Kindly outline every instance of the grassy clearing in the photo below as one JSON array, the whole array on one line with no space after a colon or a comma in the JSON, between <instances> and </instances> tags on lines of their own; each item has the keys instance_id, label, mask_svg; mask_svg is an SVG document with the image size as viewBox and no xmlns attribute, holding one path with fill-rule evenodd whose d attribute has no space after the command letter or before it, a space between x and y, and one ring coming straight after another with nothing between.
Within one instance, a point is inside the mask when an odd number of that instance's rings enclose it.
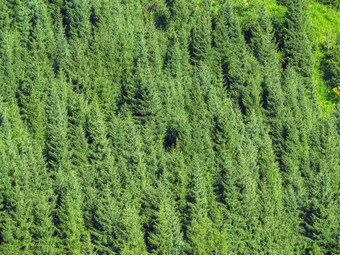
<instances>
[{"instance_id":1,"label":"grassy clearing","mask_svg":"<svg viewBox=\"0 0 340 255\"><path fill-rule=\"evenodd\" d=\"M335 44L337 34L340 30L340 12L331 6L324 5L313 1L311 1L308 15L310 20L311 28L310 33L310 37L312 41L315 52L315 83L318 94L318 98L321 106L327 114L333 107L335 103L339 102L339 100L332 91L332 87L327 82L327 77L325 77L325 68L327 68L325 64L327 51Z\"/></svg>"}]
</instances>

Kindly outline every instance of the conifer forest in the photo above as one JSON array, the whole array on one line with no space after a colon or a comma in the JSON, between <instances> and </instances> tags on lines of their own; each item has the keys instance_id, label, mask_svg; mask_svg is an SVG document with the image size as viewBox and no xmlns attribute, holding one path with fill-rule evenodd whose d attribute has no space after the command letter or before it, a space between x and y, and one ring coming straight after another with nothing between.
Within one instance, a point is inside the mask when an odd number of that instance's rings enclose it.
<instances>
[{"instance_id":1,"label":"conifer forest","mask_svg":"<svg viewBox=\"0 0 340 255\"><path fill-rule=\"evenodd\" d=\"M33 254L46 255L70 254L175 255L281 254L340 255L340 0L0 0L0 254L9 255Z\"/></svg>"}]
</instances>

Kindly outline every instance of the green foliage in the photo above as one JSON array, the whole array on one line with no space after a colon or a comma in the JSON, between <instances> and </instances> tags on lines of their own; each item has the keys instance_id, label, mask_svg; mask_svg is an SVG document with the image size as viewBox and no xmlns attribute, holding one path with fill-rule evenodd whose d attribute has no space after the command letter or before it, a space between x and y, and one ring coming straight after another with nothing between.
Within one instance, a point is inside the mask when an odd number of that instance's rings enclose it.
<instances>
[{"instance_id":1,"label":"green foliage","mask_svg":"<svg viewBox=\"0 0 340 255\"><path fill-rule=\"evenodd\" d=\"M335 87L339 87L340 85L340 58L338 53L340 50L340 31L337 36L336 44L330 49L327 55L327 65L329 74L331 86ZM339 94L336 95L339 96Z\"/></svg>"},{"instance_id":2,"label":"green foliage","mask_svg":"<svg viewBox=\"0 0 340 255\"><path fill-rule=\"evenodd\" d=\"M339 91L339 11L336 1L280 0L188 0L85 0L1 0L0 5L0 254L251 254L339 254L339 233L340 113L336 95Z\"/></svg>"},{"instance_id":3,"label":"green foliage","mask_svg":"<svg viewBox=\"0 0 340 255\"><path fill-rule=\"evenodd\" d=\"M174 203L169 193L169 189L166 182L164 184L160 183L157 189L159 195L158 208L155 212L154 230L151 234L150 232L149 241L152 248L152 254L182 254L184 245L183 238L183 234L181 233L181 229L179 219L175 211Z\"/></svg>"},{"instance_id":4,"label":"green foliage","mask_svg":"<svg viewBox=\"0 0 340 255\"><path fill-rule=\"evenodd\" d=\"M222 6L221 13L217 18L215 40L216 48L220 56L220 58L225 80L225 85L231 96L239 105L242 111L245 115L249 115L253 108L254 109L259 112L261 90L259 77L258 64L250 52L244 38L237 14L235 13L232 1L228 1Z\"/></svg>"},{"instance_id":5,"label":"green foliage","mask_svg":"<svg viewBox=\"0 0 340 255\"><path fill-rule=\"evenodd\" d=\"M286 16L283 39L284 49L286 61L286 65L292 66L303 76L309 78L313 75L313 69L314 61L310 42L308 36L308 18L307 14L308 2L304 0L299 1L284 1L284 3L287 7L287 11Z\"/></svg>"},{"instance_id":6,"label":"green foliage","mask_svg":"<svg viewBox=\"0 0 340 255\"><path fill-rule=\"evenodd\" d=\"M57 186L56 190L58 194L58 204L56 216L57 217L58 239L58 247L61 253L68 254L84 254L85 250L85 246L84 242L86 239L86 233L84 228L83 209L82 211L83 198L81 189L77 178L72 171L68 173L59 173L56 180Z\"/></svg>"},{"instance_id":7,"label":"green foliage","mask_svg":"<svg viewBox=\"0 0 340 255\"><path fill-rule=\"evenodd\" d=\"M67 136L67 130L68 124L67 120L66 97L66 87L63 78L58 79L60 80L54 80L50 88L49 97L47 103L47 107L46 111L48 120L46 149L47 161L49 168L55 176L59 171L69 169L69 142Z\"/></svg>"},{"instance_id":8,"label":"green foliage","mask_svg":"<svg viewBox=\"0 0 340 255\"><path fill-rule=\"evenodd\" d=\"M308 209L306 217L306 233L311 242L318 247L320 253L335 253L339 252L339 229L339 217L337 217L335 211L339 210L339 200L334 198L339 195L333 185L338 185L340 180L339 177L339 167L338 158L330 156L338 152L338 144L339 140L334 121L323 125L319 125L313 137L313 143L315 152L313 154L316 163L313 172L313 181L309 183L310 191L309 193L310 199L307 207Z\"/></svg>"}]
</instances>

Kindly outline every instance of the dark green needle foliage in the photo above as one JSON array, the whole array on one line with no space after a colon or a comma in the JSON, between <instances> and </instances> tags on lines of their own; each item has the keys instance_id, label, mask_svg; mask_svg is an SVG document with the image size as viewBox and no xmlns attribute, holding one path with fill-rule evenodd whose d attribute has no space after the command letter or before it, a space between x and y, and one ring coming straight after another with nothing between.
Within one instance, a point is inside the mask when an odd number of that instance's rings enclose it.
<instances>
[{"instance_id":1,"label":"dark green needle foliage","mask_svg":"<svg viewBox=\"0 0 340 255\"><path fill-rule=\"evenodd\" d=\"M339 18L338 7L330 1L297 0L264 1L210 0L0 0L0 254L87 254L164 255L285 254L340 254L340 248L340 110L337 97L339 93L339 40L335 22L331 27L326 25Z\"/></svg>"},{"instance_id":2,"label":"dark green needle foliage","mask_svg":"<svg viewBox=\"0 0 340 255\"><path fill-rule=\"evenodd\" d=\"M63 77L53 80L49 90L48 99L46 105L46 112L48 120L46 148L46 157L48 166L54 177L59 171L63 171L69 169L70 164L69 147L69 141L67 135L68 122L67 120L66 95L66 91L67 87Z\"/></svg>"},{"instance_id":3,"label":"dark green needle foliage","mask_svg":"<svg viewBox=\"0 0 340 255\"><path fill-rule=\"evenodd\" d=\"M313 74L313 66L314 62L311 43L308 37L308 22L307 17L308 5L308 1L304 0L295 0L291 1L283 1L287 7L287 11L285 23L283 39L284 50L286 59L285 64L289 66L293 66L302 76L308 78L306 86L311 89L313 89L312 84L313 84L311 78Z\"/></svg>"},{"instance_id":4,"label":"dark green needle foliage","mask_svg":"<svg viewBox=\"0 0 340 255\"><path fill-rule=\"evenodd\" d=\"M338 150L339 136L334 125L334 122L319 125L314 135L320 138L314 140L315 149L320 153L314 153L316 162L313 173L312 182L309 184L310 190L309 194L310 198L307 208L308 208L306 216L306 233L312 244L313 242L313 248L316 247L323 253L335 254L339 252L339 217L336 216L339 209L338 193L334 187L339 185L340 178L339 173L339 162L337 157L329 157L335 153L339 153Z\"/></svg>"},{"instance_id":5,"label":"dark green needle foliage","mask_svg":"<svg viewBox=\"0 0 340 255\"><path fill-rule=\"evenodd\" d=\"M86 233L84 226L83 209L82 211L83 200L83 196L81 188L79 184L78 178L73 171L69 171L69 173L59 173L56 181L57 185L56 189L58 197L57 200L57 210L56 217L57 219L58 247L61 253L74 254L84 254L85 249Z\"/></svg>"},{"instance_id":6,"label":"dark green needle foliage","mask_svg":"<svg viewBox=\"0 0 340 255\"><path fill-rule=\"evenodd\" d=\"M233 7L232 1L226 1L221 7L219 14L216 18L216 25L214 43L219 56L220 62L224 76L225 82L225 86L229 92L231 97L238 103L241 110L245 115L249 115L252 110L259 112L261 91L259 75L258 64L245 41L239 21L239 18Z\"/></svg>"},{"instance_id":7,"label":"dark green needle foliage","mask_svg":"<svg viewBox=\"0 0 340 255\"><path fill-rule=\"evenodd\" d=\"M150 245L152 248L152 254L183 254L184 247L183 236L181 229L179 218L175 210L176 209L174 201L170 194L169 185L166 181L161 181L157 189L159 198L157 199L157 203L158 207L154 213L155 217L154 222L154 231L150 233L149 240Z\"/></svg>"}]
</instances>

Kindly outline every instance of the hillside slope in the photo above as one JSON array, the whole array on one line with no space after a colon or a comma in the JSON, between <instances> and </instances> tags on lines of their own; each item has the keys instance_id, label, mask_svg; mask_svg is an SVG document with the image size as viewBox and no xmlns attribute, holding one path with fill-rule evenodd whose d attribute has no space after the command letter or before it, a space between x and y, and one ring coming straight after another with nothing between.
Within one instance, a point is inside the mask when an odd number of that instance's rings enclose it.
<instances>
[{"instance_id":1,"label":"hillside slope","mask_svg":"<svg viewBox=\"0 0 340 255\"><path fill-rule=\"evenodd\" d=\"M339 12L336 6L305 0L56 0L0 0L0 254L176 254L340 254L340 108L334 87L339 86Z\"/></svg>"}]
</instances>

